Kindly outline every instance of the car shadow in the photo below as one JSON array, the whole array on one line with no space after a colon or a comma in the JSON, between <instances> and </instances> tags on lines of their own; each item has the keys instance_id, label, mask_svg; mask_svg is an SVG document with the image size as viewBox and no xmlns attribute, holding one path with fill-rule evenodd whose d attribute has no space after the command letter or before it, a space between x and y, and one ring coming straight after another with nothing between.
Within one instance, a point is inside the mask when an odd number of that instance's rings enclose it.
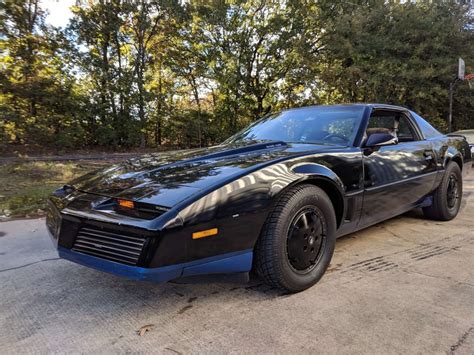
<instances>
[{"instance_id":1,"label":"car shadow","mask_svg":"<svg viewBox=\"0 0 474 355\"><path fill-rule=\"evenodd\" d=\"M201 278L183 279L178 281L159 284L149 282L130 280L91 269L61 260L53 268L55 289L63 290L61 297L54 296L54 300L80 297L83 303L94 306L81 309L81 312L86 312L92 315L100 309L103 299L113 300L114 305L127 304L127 308L133 307L138 311L144 307L163 310L169 308L179 314L186 312L192 308L199 301L204 300L211 303L217 302L222 299L251 299L255 301L269 300L290 295L290 294L274 287L266 285L253 275L247 280L229 282L225 275L213 275ZM51 298L42 296L37 299L39 303ZM77 302L67 302L73 304Z\"/></svg>"}]
</instances>

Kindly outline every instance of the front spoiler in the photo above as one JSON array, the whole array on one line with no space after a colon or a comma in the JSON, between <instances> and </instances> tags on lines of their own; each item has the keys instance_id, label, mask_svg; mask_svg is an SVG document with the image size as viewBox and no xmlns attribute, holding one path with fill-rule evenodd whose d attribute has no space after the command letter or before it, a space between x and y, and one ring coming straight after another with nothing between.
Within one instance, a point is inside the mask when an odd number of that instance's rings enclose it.
<instances>
[{"instance_id":1,"label":"front spoiler","mask_svg":"<svg viewBox=\"0 0 474 355\"><path fill-rule=\"evenodd\" d=\"M223 273L247 272L251 270L252 265L253 253L252 249L242 251L229 253L180 264L176 264L157 268L146 268L122 264L73 251L63 247L58 247L58 253L60 257L85 266L131 279L138 280L145 280L159 283L189 276Z\"/></svg>"}]
</instances>

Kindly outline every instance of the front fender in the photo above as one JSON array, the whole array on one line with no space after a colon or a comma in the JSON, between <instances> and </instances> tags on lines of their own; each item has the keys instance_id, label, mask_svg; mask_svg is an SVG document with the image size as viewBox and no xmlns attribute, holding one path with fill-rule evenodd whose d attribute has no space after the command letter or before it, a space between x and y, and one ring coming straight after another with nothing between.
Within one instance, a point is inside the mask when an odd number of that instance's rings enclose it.
<instances>
[{"instance_id":1,"label":"front fender","mask_svg":"<svg viewBox=\"0 0 474 355\"><path fill-rule=\"evenodd\" d=\"M304 175L308 178L323 178L328 180L332 182L338 190L341 195L344 195L344 185L338 175L335 174L332 170L325 166L320 164L312 163L305 163L294 166L292 169L293 173Z\"/></svg>"},{"instance_id":2,"label":"front fender","mask_svg":"<svg viewBox=\"0 0 474 355\"><path fill-rule=\"evenodd\" d=\"M337 174L326 166L314 163L305 163L294 166L292 170L294 173L300 175L300 178L291 185L293 185L306 182L317 186L323 189L328 195L334 207L337 223L337 227L339 228L342 222L343 218L347 211L346 210L347 206L345 198L345 188L343 183Z\"/></svg>"}]
</instances>

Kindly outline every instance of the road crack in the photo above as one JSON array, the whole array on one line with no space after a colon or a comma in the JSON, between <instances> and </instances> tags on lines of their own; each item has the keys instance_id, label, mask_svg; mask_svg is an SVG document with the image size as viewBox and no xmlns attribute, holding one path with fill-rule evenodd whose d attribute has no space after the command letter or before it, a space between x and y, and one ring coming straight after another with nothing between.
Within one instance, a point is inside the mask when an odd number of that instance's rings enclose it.
<instances>
[{"instance_id":1,"label":"road crack","mask_svg":"<svg viewBox=\"0 0 474 355\"><path fill-rule=\"evenodd\" d=\"M474 331L474 327L471 327L464 333L463 334L454 345L451 346L449 351L447 351L447 354L454 354L458 348L462 346L469 335Z\"/></svg>"},{"instance_id":2,"label":"road crack","mask_svg":"<svg viewBox=\"0 0 474 355\"><path fill-rule=\"evenodd\" d=\"M1 269L0 272L0 273L14 270L19 269L33 265L43 262L58 260L62 259L60 258L48 258L50 259L45 259L30 263L23 265L10 268L5 269Z\"/></svg>"},{"instance_id":3,"label":"road crack","mask_svg":"<svg viewBox=\"0 0 474 355\"><path fill-rule=\"evenodd\" d=\"M421 243L415 240L408 239L393 231L386 226L382 225L379 228L385 231L394 237L398 238L409 243L411 243L417 245L423 245L423 243Z\"/></svg>"}]
</instances>

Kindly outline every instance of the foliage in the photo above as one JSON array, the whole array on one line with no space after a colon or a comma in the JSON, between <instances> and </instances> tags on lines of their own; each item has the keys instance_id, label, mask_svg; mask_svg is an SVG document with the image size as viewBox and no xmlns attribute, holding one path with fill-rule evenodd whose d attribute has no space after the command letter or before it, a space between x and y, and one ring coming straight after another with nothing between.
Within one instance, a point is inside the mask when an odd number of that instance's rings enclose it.
<instances>
[{"instance_id":1,"label":"foliage","mask_svg":"<svg viewBox=\"0 0 474 355\"><path fill-rule=\"evenodd\" d=\"M168 145L183 147L212 145L224 139L250 122L272 111L302 105L347 102L376 102L393 103L413 108L442 130L446 127L448 88L456 73L457 57L463 57L467 64L467 72L471 72L474 59L473 23L467 6L459 2L418 1L414 2L286 0L181 1L177 0L100 1L80 2L73 9L73 16L67 28L59 29L48 25L39 0L3 0L0 4L0 135L3 146L14 144L40 145L56 149L74 149L94 146L122 148ZM454 106L454 128L473 128L474 107L473 91L461 82L456 91Z\"/></svg>"},{"instance_id":2,"label":"foliage","mask_svg":"<svg viewBox=\"0 0 474 355\"><path fill-rule=\"evenodd\" d=\"M381 102L407 106L420 113L439 128L444 128L443 118L447 117L448 87L456 75L458 56L472 61L474 50L473 31L469 29L469 20L464 9L453 2L440 3L429 1L394 3L388 6L382 1L375 7L372 2L361 1L358 6L348 3L341 5L331 23L328 38L328 58L333 65L322 74L326 82L334 82L335 89L346 102ZM463 124L459 121L468 111L472 117L473 107L472 94L458 91L456 97L461 101L468 99L471 105L456 106L454 117L458 117L458 125ZM461 96L468 94L469 98Z\"/></svg>"},{"instance_id":3,"label":"foliage","mask_svg":"<svg viewBox=\"0 0 474 355\"><path fill-rule=\"evenodd\" d=\"M0 47L2 51L0 58L0 82L1 86L0 107L2 123L0 127L2 134L9 142L18 143L25 143L33 141L52 146L59 145L65 145L67 139L73 139L81 134L76 115L76 110L74 90L74 78L70 76L62 62L66 40L61 32L45 24L45 14L40 8L37 0L22 2L7 0L0 4Z\"/></svg>"}]
</instances>

